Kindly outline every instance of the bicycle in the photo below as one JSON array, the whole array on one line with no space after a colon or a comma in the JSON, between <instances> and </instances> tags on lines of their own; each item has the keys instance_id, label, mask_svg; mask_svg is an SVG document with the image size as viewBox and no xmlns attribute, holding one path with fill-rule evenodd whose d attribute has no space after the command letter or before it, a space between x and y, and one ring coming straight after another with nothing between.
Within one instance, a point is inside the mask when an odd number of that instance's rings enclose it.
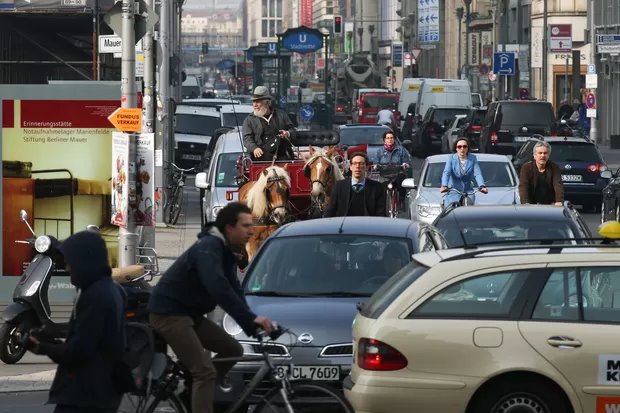
<instances>
[{"instance_id":1,"label":"bicycle","mask_svg":"<svg viewBox=\"0 0 620 413\"><path fill-rule=\"evenodd\" d=\"M397 218L399 213L401 212L401 203L399 191L395 187L394 182L400 173L404 172L407 170L402 164L378 164L372 166L373 173L371 173L372 179L376 180L379 182L383 183L387 182L386 209L390 218Z\"/></svg>"},{"instance_id":2,"label":"bicycle","mask_svg":"<svg viewBox=\"0 0 620 413\"><path fill-rule=\"evenodd\" d=\"M195 168L184 169L171 162L165 161L174 167L172 174L172 184L168 185L167 188L168 195L164 206L164 220L167 224L174 225L177 223L183 203L183 190L187 176L187 173L193 172L197 172L199 168L193 167ZM169 168L165 169L170 172Z\"/></svg>"},{"instance_id":3,"label":"bicycle","mask_svg":"<svg viewBox=\"0 0 620 413\"><path fill-rule=\"evenodd\" d=\"M286 333L294 334L278 325L276 330L269 335L261 332L254 335L261 355L251 356L244 356L237 358L213 359L213 363L224 362L263 362L263 364L246 386L241 395L223 413L244 413L250 399L255 398L254 391L262 386L268 377L276 385L264 395L254 409L253 413L264 413L274 406L282 406L287 413L294 413L293 405L320 405L325 403L326 399L332 401L332 405L341 406L339 413L355 413L346 399L334 389L322 384L308 381L290 381L288 375L281 372L282 366L274 365L269 353L269 343L264 343L267 337L273 342ZM130 413L153 413L160 410L170 411L170 408L157 406L162 402L166 402L178 413L191 413L191 376L185 367L178 361L174 361L166 352L166 345L161 338L155 338L154 334L146 324L140 324L139 329L150 331L153 342L160 341L153 347L158 347L155 358L163 359L166 367L161 369L162 361L150 363L151 367L143 373L144 379L139 391L130 396L141 398L138 406L132 409ZM178 392L181 382L185 385L182 392ZM309 396L305 399L298 396L305 393ZM140 323L130 323L135 326Z\"/></svg>"},{"instance_id":4,"label":"bicycle","mask_svg":"<svg viewBox=\"0 0 620 413\"><path fill-rule=\"evenodd\" d=\"M471 206L475 204L471 197L472 196L481 191L482 187L475 190L467 192L467 191L463 192L457 189L453 188L447 188L446 190L442 191L443 195L441 205L440 205L442 212L445 208L443 200L451 191L455 192L461 196L459 200L454 202L450 203L449 207L466 206Z\"/></svg>"}]
</instances>

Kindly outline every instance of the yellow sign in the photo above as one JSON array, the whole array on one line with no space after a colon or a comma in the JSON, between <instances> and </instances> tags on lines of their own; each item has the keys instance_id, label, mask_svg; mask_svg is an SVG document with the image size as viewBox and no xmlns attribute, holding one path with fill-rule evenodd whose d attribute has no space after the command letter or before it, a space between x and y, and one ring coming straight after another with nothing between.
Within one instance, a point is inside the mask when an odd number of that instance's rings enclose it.
<instances>
[{"instance_id":1,"label":"yellow sign","mask_svg":"<svg viewBox=\"0 0 620 413\"><path fill-rule=\"evenodd\" d=\"M140 132L142 127L142 108L119 108L111 114L108 118L111 123L121 132Z\"/></svg>"},{"instance_id":2,"label":"yellow sign","mask_svg":"<svg viewBox=\"0 0 620 413\"><path fill-rule=\"evenodd\" d=\"M411 84L408 86L408 90L419 91L420 89L420 85L418 84Z\"/></svg>"},{"instance_id":3,"label":"yellow sign","mask_svg":"<svg viewBox=\"0 0 620 413\"><path fill-rule=\"evenodd\" d=\"M431 92L434 93L438 93L445 92L445 87L441 86L435 86L431 87Z\"/></svg>"}]
</instances>

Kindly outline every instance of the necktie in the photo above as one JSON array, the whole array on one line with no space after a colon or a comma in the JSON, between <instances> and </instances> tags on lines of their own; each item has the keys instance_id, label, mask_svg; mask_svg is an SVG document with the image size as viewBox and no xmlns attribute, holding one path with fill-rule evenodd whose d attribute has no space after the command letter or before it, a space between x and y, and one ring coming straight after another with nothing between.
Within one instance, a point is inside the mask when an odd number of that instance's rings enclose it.
<instances>
[{"instance_id":1,"label":"necktie","mask_svg":"<svg viewBox=\"0 0 620 413\"><path fill-rule=\"evenodd\" d=\"M359 183L353 185L353 188L356 193L360 193L363 189L363 185Z\"/></svg>"}]
</instances>

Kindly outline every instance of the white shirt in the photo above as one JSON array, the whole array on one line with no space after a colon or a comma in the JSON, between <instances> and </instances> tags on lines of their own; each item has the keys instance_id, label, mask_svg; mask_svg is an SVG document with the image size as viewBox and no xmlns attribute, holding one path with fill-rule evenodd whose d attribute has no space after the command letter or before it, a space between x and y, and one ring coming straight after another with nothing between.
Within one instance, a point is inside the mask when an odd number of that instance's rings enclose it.
<instances>
[{"instance_id":1,"label":"white shirt","mask_svg":"<svg viewBox=\"0 0 620 413\"><path fill-rule=\"evenodd\" d=\"M392 111L388 109L384 109L380 111L379 111L377 115L377 123L385 122L393 124L395 123L395 119L394 115Z\"/></svg>"}]
</instances>

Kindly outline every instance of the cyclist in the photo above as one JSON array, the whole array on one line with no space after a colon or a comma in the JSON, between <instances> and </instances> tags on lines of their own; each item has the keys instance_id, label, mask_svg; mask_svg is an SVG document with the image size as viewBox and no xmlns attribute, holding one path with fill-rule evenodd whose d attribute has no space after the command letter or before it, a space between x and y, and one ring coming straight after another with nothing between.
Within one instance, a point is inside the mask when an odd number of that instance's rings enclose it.
<instances>
[{"instance_id":1,"label":"cyclist","mask_svg":"<svg viewBox=\"0 0 620 413\"><path fill-rule=\"evenodd\" d=\"M461 137L454 143L453 150L454 154L451 155L447 161L442 174L442 182L440 192L446 192L449 187L464 192L468 192L472 191L472 182L474 178L482 193L488 193L477 158L477 157L469 152L470 144L467 138ZM453 192L444 197L444 207L461 200L461 195L455 192Z\"/></svg>"},{"instance_id":2,"label":"cyclist","mask_svg":"<svg viewBox=\"0 0 620 413\"><path fill-rule=\"evenodd\" d=\"M405 169L411 168L411 159L406 149L396 141L395 134L391 131L386 131L382 137L384 145L376 151L373 161L374 165L384 165L389 164L396 165L400 165ZM402 183L406 176L405 172L401 172L394 181L395 187L398 191L401 199L404 199L405 193L404 189L402 187ZM387 190L387 181L383 184Z\"/></svg>"},{"instance_id":3,"label":"cyclist","mask_svg":"<svg viewBox=\"0 0 620 413\"><path fill-rule=\"evenodd\" d=\"M221 362L214 365L205 349L217 353L217 357L242 357L243 347L221 327L204 317L218 305L236 321L247 335L254 334L256 325L268 333L274 330L273 322L265 317L257 316L251 311L244 297L237 275L237 261L236 250L246 244L252 234L252 210L243 203L231 202L219 212L215 222L206 225L197 242L184 252L164 274L154 288L148 304L151 326L167 343L192 376L192 412L212 413L216 379L222 379L235 363L231 362Z\"/></svg>"},{"instance_id":4,"label":"cyclist","mask_svg":"<svg viewBox=\"0 0 620 413\"><path fill-rule=\"evenodd\" d=\"M564 200L564 189L559 165L549 160L551 150L551 146L546 142L543 141L536 143L533 149L533 156L534 160L528 162L523 165L520 172L519 189L520 200L522 204L552 204L557 206L561 206Z\"/></svg>"},{"instance_id":5,"label":"cyclist","mask_svg":"<svg viewBox=\"0 0 620 413\"><path fill-rule=\"evenodd\" d=\"M394 132L396 129L396 122L394 114L391 108L391 104L386 104L382 110L377 113L377 124L387 126L391 128Z\"/></svg>"}]
</instances>

